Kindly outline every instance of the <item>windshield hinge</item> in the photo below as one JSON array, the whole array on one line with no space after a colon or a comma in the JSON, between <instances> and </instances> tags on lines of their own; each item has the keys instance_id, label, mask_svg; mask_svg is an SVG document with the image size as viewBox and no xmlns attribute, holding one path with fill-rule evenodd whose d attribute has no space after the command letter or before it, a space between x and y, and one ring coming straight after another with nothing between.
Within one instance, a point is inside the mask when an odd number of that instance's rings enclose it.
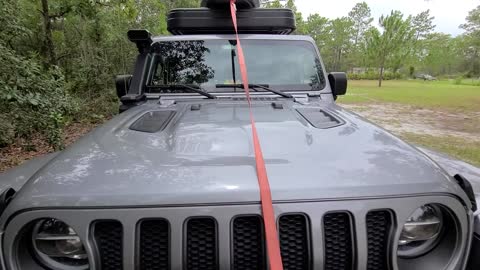
<instances>
[{"instance_id":1,"label":"windshield hinge","mask_svg":"<svg viewBox=\"0 0 480 270\"><path fill-rule=\"evenodd\" d=\"M164 108L169 107L175 104L176 104L176 100L174 99L168 99L164 97L160 97L158 103L160 106L160 107Z\"/></svg>"},{"instance_id":2,"label":"windshield hinge","mask_svg":"<svg viewBox=\"0 0 480 270\"><path fill-rule=\"evenodd\" d=\"M309 98L308 94L300 94L298 95L294 94L294 101L296 102L304 105L309 103Z\"/></svg>"}]
</instances>

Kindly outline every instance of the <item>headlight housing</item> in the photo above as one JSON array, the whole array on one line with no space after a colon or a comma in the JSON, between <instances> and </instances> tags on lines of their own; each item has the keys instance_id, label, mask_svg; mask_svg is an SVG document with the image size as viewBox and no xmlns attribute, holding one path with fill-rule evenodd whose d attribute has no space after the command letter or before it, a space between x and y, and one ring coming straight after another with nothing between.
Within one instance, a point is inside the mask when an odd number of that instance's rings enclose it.
<instances>
[{"instance_id":1,"label":"headlight housing","mask_svg":"<svg viewBox=\"0 0 480 270\"><path fill-rule=\"evenodd\" d=\"M65 223L59 220L50 218L37 221L33 227L32 234L32 249L35 256L43 265L49 269L58 270L64 269L73 270L83 270L89 268L88 258L81 239L73 229Z\"/></svg>"},{"instance_id":2,"label":"headlight housing","mask_svg":"<svg viewBox=\"0 0 480 270\"><path fill-rule=\"evenodd\" d=\"M444 226L444 219L440 207L433 205L424 205L414 211L412 215L409 217L404 225L399 241L398 251L398 255L403 258L413 258L421 256L432 250L438 243L441 239Z\"/></svg>"}]
</instances>

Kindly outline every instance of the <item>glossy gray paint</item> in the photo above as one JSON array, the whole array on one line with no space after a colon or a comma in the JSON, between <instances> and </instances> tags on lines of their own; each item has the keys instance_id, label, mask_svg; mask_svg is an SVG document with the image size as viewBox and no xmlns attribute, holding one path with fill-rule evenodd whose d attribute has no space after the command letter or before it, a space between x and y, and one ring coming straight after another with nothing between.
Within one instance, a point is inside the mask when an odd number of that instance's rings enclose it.
<instances>
[{"instance_id":1,"label":"glossy gray paint","mask_svg":"<svg viewBox=\"0 0 480 270\"><path fill-rule=\"evenodd\" d=\"M120 115L59 154L35 175L20 191L8 209L11 213L26 208L51 207L100 207L156 205L255 202L259 201L259 193L256 175L247 106L243 101L203 101L198 99L194 101L186 101L164 108L154 103L144 105ZM383 130L332 103L317 102L307 105L284 101L284 110L274 110L270 103L254 102L254 112L263 149L272 190L273 199L277 201L389 196L434 193L462 194L457 185L453 183L447 173L422 153ZM134 131L128 128L140 115L152 110L176 110L177 114L163 132L151 134ZM346 124L332 129L317 129L312 127L294 109L300 107L315 107L330 111L344 120ZM190 105L202 103L201 111L189 111Z\"/></svg>"},{"instance_id":2,"label":"glossy gray paint","mask_svg":"<svg viewBox=\"0 0 480 270\"><path fill-rule=\"evenodd\" d=\"M3 218L23 209L49 207L112 207L259 202L259 194L256 176L247 107L244 101L231 101L230 97L244 94L223 93L218 95L225 98L209 102L196 94L164 95L159 103L154 99L118 116L54 157L44 167L41 161L1 177L4 187L11 185L20 191L8 208ZM300 102L284 101L285 110L274 110L268 102L254 102L254 112L265 157L274 200L281 201L398 196L433 193L450 193L465 198L464 194L446 172L424 154L362 118L334 104L328 83L322 91L309 93L318 97L305 98L307 93L295 93ZM164 131L152 134L129 130L129 126L144 113L154 110L173 110L178 113ZM327 110L343 119L344 125L329 129L315 129L294 109L311 107ZM157 37L154 42L166 40L233 39L232 35L189 36ZM241 39L267 39L302 40L315 44L309 36L242 35ZM201 111L189 111L191 104L202 104ZM20 190L27 175L41 167ZM165 98L176 99L177 103L161 101ZM254 93L265 97L269 94Z\"/></svg>"},{"instance_id":3,"label":"glossy gray paint","mask_svg":"<svg viewBox=\"0 0 480 270\"><path fill-rule=\"evenodd\" d=\"M460 174L467 178L472 185L476 196L480 198L480 168L474 166L470 164L456 159L444 154L433 151L432 150L420 147L416 147L420 150L426 154L434 160L451 175Z\"/></svg>"},{"instance_id":4,"label":"glossy gray paint","mask_svg":"<svg viewBox=\"0 0 480 270\"><path fill-rule=\"evenodd\" d=\"M26 182L40 169L58 154L58 152L55 153L47 154L43 156L35 158L31 160L27 161L22 164L3 173L0 173L0 192L1 192L9 188L12 188L17 191L21 189Z\"/></svg>"}]
</instances>

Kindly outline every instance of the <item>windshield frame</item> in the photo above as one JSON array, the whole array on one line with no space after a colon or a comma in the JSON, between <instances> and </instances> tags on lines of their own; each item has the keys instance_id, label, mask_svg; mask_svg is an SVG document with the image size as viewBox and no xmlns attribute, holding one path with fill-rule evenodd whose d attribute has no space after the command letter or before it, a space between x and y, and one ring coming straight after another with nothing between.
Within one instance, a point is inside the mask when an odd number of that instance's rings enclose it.
<instances>
[{"instance_id":1,"label":"windshield frame","mask_svg":"<svg viewBox=\"0 0 480 270\"><path fill-rule=\"evenodd\" d=\"M310 37L304 36L266 35L240 35L241 40L260 40L284 42L293 42L302 43L301 46L304 46L310 50L318 65L317 75L321 78L322 83L316 86L306 87L309 84L295 85L278 85L272 84L270 87L286 93L297 94L302 94L317 95L327 93L331 93L330 87L328 82L326 70L318 49L314 42ZM236 37L232 35L189 35L184 36L170 36L155 38L153 44L164 42L199 41L213 41L217 40L222 41L229 41ZM243 89L219 88L214 87L203 84L197 84L201 87L207 89L208 92L213 94L228 95L234 95L241 94L245 91ZM153 49L148 55L151 60L150 62L146 67L146 75L145 86L151 86L151 82L157 65ZM179 94L183 95L187 93L171 93L146 91L145 94L149 95L172 95ZM273 93L265 92L261 90L255 94L267 94L271 95Z\"/></svg>"}]
</instances>

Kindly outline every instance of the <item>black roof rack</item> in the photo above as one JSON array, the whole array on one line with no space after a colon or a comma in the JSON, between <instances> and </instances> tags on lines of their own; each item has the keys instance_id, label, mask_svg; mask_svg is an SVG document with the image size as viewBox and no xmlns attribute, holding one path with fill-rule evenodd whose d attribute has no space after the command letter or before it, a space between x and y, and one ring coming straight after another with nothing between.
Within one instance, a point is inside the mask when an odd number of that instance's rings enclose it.
<instances>
[{"instance_id":1,"label":"black roof rack","mask_svg":"<svg viewBox=\"0 0 480 270\"><path fill-rule=\"evenodd\" d=\"M170 32L175 35L204 34L233 34L234 30L229 8L230 0L204 0L202 3L203 8L181 9L173 9L168 16L167 27ZM282 34L286 35L291 33L296 29L295 16L292 10L288 9L270 9L258 8L259 4L259 0L237 0L237 16L239 33L244 34Z\"/></svg>"}]
</instances>

